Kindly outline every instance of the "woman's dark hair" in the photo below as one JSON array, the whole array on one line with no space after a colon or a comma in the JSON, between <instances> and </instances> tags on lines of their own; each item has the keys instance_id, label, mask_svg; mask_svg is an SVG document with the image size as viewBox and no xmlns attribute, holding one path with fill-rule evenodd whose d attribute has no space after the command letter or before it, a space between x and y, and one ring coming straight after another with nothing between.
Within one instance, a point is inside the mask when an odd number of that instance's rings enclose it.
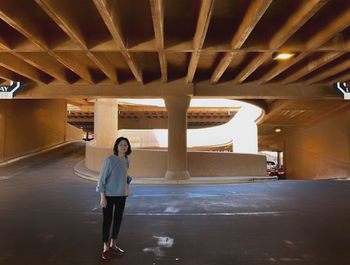
<instances>
[{"instance_id":1,"label":"woman's dark hair","mask_svg":"<svg viewBox=\"0 0 350 265\"><path fill-rule=\"evenodd\" d=\"M125 158L126 157L131 154L132 150L131 152L131 147L130 143L128 139L124 137L119 137L115 142L114 149L113 147L114 154L118 156L118 146L121 141L124 140L127 142L128 146L128 148L125 154Z\"/></svg>"}]
</instances>

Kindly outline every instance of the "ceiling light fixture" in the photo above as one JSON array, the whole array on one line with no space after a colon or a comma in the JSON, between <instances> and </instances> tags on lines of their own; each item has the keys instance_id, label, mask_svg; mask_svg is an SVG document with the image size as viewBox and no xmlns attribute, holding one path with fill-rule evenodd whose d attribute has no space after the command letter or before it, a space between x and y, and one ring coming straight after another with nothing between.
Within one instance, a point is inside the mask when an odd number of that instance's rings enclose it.
<instances>
[{"instance_id":1,"label":"ceiling light fixture","mask_svg":"<svg viewBox=\"0 0 350 265\"><path fill-rule=\"evenodd\" d=\"M280 128L275 128L275 130L273 130L277 133L279 133L283 130Z\"/></svg>"},{"instance_id":2,"label":"ceiling light fixture","mask_svg":"<svg viewBox=\"0 0 350 265\"><path fill-rule=\"evenodd\" d=\"M292 53L281 53L277 54L274 58L276 60L287 60L294 56L294 54Z\"/></svg>"}]
</instances>

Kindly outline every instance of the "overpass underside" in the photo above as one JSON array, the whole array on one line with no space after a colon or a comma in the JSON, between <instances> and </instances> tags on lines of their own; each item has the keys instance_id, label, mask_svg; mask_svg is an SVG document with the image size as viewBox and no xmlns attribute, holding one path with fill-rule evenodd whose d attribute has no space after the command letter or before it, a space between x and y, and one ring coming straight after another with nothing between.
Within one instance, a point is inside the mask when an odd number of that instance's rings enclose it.
<instances>
[{"instance_id":1,"label":"overpass underside","mask_svg":"<svg viewBox=\"0 0 350 265\"><path fill-rule=\"evenodd\" d=\"M192 98L221 98L243 100L261 107L265 114L257 123L258 149L283 152L285 170L289 179L315 179L349 177L349 119L350 103L341 98L332 87L334 82L349 80L350 3L340 0L316 0L280 1L262 0L232 1L228 0L176 1L161 0L139 1L137 5L130 1L112 1L100 0L84 1L52 0L22 1L2 0L0 6L0 82L2 87L13 81L22 81L25 87L15 98L20 100L0 100L0 163L80 137L80 131L67 125L66 105L70 104L83 108L91 107L97 100L128 98L161 98L168 102L168 111L172 112L170 134L181 132L180 140L169 137L168 177L188 177L186 162L186 107Z\"/></svg>"}]
</instances>

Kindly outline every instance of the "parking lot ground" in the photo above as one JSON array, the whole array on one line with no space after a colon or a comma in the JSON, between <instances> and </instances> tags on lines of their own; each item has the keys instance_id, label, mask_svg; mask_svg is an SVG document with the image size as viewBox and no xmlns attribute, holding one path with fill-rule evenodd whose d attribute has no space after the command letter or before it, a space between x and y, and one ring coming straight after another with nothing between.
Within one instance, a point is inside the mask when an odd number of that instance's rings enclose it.
<instances>
[{"instance_id":1,"label":"parking lot ground","mask_svg":"<svg viewBox=\"0 0 350 265\"><path fill-rule=\"evenodd\" d=\"M195 185L131 185L131 196L127 200L125 212L118 243L126 252L125 256L106 261L100 259L102 247L101 238L102 214L99 205L99 196L95 191L96 182L80 178L73 173L73 166L83 158L82 145L76 145L55 153L40 162L27 166L16 173L0 180L0 264L5 265L42 264L126 264L135 265L144 264L157 265L163 264L254 265L275 264L312 265L316 264L335 265L350 265L350 181L346 180L293 181L289 180L255 183Z\"/></svg>"}]
</instances>

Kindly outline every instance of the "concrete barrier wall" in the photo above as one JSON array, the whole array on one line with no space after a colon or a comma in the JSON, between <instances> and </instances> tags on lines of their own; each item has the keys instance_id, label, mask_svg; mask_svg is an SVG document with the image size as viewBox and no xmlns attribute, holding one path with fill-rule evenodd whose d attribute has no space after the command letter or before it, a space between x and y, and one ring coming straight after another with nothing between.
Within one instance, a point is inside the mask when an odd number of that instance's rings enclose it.
<instances>
[{"instance_id":1,"label":"concrete barrier wall","mask_svg":"<svg viewBox=\"0 0 350 265\"><path fill-rule=\"evenodd\" d=\"M320 122L308 127L301 128L294 133L289 135L284 139L285 145L284 155L287 177L289 179L319 179L342 178L350 178L350 111L342 113L339 113L326 119L322 119Z\"/></svg>"},{"instance_id":2,"label":"concrete barrier wall","mask_svg":"<svg viewBox=\"0 0 350 265\"><path fill-rule=\"evenodd\" d=\"M240 176L266 176L266 159L265 155L229 153L205 152L188 152L188 169L191 177L207 177ZM167 151L159 150L149 150L133 149L131 156L130 154L131 166L129 174L134 177L164 177L167 169ZM94 141L87 143L85 161L87 168L96 172L100 171L102 167L104 159L113 153L111 149L96 147Z\"/></svg>"},{"instance_id":3,"label":"concrete barrier wall","mask_svg":"<svg viewBox=\"0 0 350 265\"><path fill-rule=\"evenodd\" d=\"M40 99L18 99L7 100L0 100L0 162L9 160L40 151L45 149L65 142L66 122L67 122L66 113L66 100Z\"/></svg>"},{"instance_id":4,"label":"concrete barrier wall","mask_svg":"<svg viewBox=\"0 0 350 265\"><path fill-rule=\"evenodd\" d=\"M95 142L96 141L89 141L91 142L86 142L85 157L85 164L87 168L91 170L99 173L103 165L104 160L109 156L113 154L112 147L111 149L99 147L96 147Z\"/></svg>"},{"instance_id":5,"label":"concrete barrier wall","mask_svg":"<svg viewBox=\"0 0 350 265\"><path fill-rule=\"evenodd\" d=\"M190 175L193 177L200 177L223 176L266 176L266 158L264 155L250 154L233 153L203 152L194 151L189 153L188 158L189 166L188 164Z\"/></svg>"},{"instance_id":6,"label":"concrete barrier wall","mask_svg":"<svg viewBox=\"0 0 350 265\"><path fill-rule=\"evenodd\" d=\"M83 130L76 127L72 125L67 123L66 126L65 140L66 142L78 140L82 140L84 136L84 134Z\"/></svg>"}]
</instances>

